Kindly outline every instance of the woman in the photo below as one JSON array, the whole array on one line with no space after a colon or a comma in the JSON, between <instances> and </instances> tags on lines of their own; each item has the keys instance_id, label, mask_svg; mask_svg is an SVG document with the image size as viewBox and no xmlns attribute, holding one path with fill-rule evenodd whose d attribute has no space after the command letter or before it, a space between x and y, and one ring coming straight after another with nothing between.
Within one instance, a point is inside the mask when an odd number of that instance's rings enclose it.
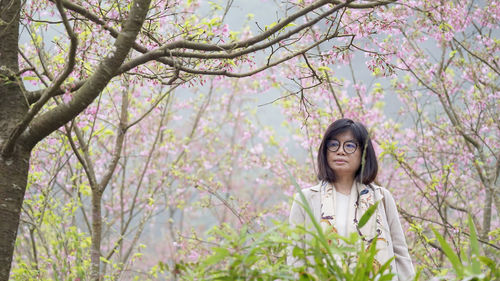
<instances>
[{"instance_id":1,"label":"woman","mask_svg":"<svg viewBox=\"0 0 500 281\"><path fill-rule=\"evenodd\" d=\"M319 184L302 191L314 215L324 230L336 232L342 236L348 236L353 232L358 232L364 241L370 242L375 238L378 251L376 257L376 265L385 264L391 257L396 257L391 263L392 271L402 280L407 280L413 277L414 271L411 259L409 255L395 202L389 191L382 187L372 184L377 174L378 168L375 152L366 129L361 123L346 119L340 119L331 124L324 134L318 153L318 174ZM296 196L292 206L289 220L292 225L301 224L310 224L310 219L303 209L300 197ZM378 201L380 201L376 211L369 220L362 228L358 227L357 223L367 209ZM297 262L290 258L289 263Z\"/></svg>"}]
</instances>

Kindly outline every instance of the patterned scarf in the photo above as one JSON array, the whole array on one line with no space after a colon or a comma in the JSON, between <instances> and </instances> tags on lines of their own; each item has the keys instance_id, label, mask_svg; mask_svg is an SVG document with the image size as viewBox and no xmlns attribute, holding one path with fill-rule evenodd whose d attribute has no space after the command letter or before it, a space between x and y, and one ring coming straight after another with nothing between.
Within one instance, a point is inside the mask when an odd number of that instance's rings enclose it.
<instances>
[{"instance_id":1,"label":"patterned scarf","mask_svg":"<svg viewBox=\"0 0 500 281\"><path fill-rule=\"evenodd\" d=\"M382 217L384 209L383 202L379 203L376 211L362 228L358 228L358 222L369 207L375 204L375 192L373 188L369 186L354 182L351 190L348 213L347 228L347 235L353 232L358 232L364 241L369 243L376 238L376 247L378 251L375 258L374 267L377 269L390 258L388 248L388 242L387 235L390 235L388 229L384 229L382 225ZM335 206L337 198L334 185L324 182L321 186L321 218L320 223L324 232L327 234L333 232L338 233L336 227ZM330 239L329 244L333 243Z\"/></svg>"}]
</instances>

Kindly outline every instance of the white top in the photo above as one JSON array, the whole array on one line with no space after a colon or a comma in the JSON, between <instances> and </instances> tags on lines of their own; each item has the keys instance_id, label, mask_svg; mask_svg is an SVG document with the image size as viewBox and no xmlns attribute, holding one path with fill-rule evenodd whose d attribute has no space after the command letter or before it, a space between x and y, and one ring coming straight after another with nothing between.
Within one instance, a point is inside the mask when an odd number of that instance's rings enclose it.
<instances>
[{"instance_id":1,"label":"white top","mask_svg":"<svg viewBox=\"0 0 500 281\"><path fill-rule=\"evenodd\" d=\"M339 235L343 236L347 236L347 230L348 214L350 197L349 195L345 195L337 191L336 192L336 202L335 211L336 221L335 219L336 226L335 226L337 230Z\"/></svg>"}]
</instances>

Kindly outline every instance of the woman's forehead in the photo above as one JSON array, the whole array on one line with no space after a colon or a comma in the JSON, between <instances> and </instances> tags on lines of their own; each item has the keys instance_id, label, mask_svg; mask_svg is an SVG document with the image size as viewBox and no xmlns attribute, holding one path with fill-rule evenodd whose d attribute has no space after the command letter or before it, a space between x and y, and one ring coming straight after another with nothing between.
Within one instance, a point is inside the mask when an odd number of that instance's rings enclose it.
<instances>
[{"instance_id":1,"label":"woman's forehead","mask_svg":"<svg viewBox=\"0 0 500 281\"><path fill-rule=\"evenodd\" d=\"M341 132L337 134L332 137L333 139L342 140L351 140L356 139L350 129L345 131Z\"/></svg>"}]
</instances>

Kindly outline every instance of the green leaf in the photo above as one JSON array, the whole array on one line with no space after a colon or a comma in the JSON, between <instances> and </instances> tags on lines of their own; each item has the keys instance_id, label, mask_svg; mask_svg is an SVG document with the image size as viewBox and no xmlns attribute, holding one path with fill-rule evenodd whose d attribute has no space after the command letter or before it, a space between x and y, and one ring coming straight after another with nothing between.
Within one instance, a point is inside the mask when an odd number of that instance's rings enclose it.
<instances>
[{"instance_id":1,"label":"green leaf","mask_svg":"<svg viewBox=\"0 0 500 281\"><path fill-rule=\"evenodd\" d=\"M363 215L359 221L358 226L360 228L362 228L368 221L374 213L377 207L378 207L379 201L376 202L376 203L369 207L365 213Z\"/></svg>"},{"instance_id":2,"label":"green leaf","mask_svg":"<svg viewBox=\"0 0 500 281\"><path fill-rule=\"evenodd\" d=\"M391 262L395 259L394 255L393 257L386 261L379 269L378 274L383 273L387 270L391 270L390 269ZM384 277L391 277L387 280L392 280L392 277L395 275L391 273L389 275L389 272L386 276L385 274ZM381 281L383 279L379 280ZM385 281L385 278L384 279Z\"/></svg>"},{"instance_id":3,"label":"green leaf","mask_svg":"<svg viewBox=\"0 0 500 281\"><path fill-rule=\"evenodd\" d=\"M487 257L483 256L479 256L478 259L484 264L490 268L493 274L498 270L497 268L497 264L491 259Z\"/></svg>"},{"instance_id":4,"label":"green leaf","mask_svg":"<svg viewBox=\"0 0 500 281\"><path fill-rule=\"evenodd\" d=\"M416 275L415 275L413 280L416 281L420 280L420 276L422 271L422 269L418 269L416 273Z\"/></svg>"},{"instance_id":5,"label":"green leaf","mask_svg":"<svg viewBox=\"0 0 500 281\"><path fill-rule=\"evenodd\" d=\"M431 229L434 233L440 244L443 251L450 261L451 262L456 274L460 279L463 278L464 273L463 270L463 266L461 262L456 254L450 246L440 234L433 228Z\"/></svg>"},{"instance_id":6,"label":"green leaf","mask_svg":"<svg viewBox=\"0 0 500 281\"><path fill-rule=\"evenodd\" d=\"M217 247L212 249L214 253L204 261L204 266L209 266L214 264L222 260L228 256L230 255L230 251L224 248Z\"/></svg>"},{"instance_id":7,"label":"green leaf","mask_svg":"<svg viewBox=\"0 0 500 281\"><path fill-rule=\"evenodd\" d=\"M318 66L318 71L321 71L325 72L330 71L332 70L328 67L326 66L320 66L319 68Z\"/></svg>"},{"instance_id":8,"label":"green leaf","mask_svg":"<svg viewBox=\"0 0 500 281\"><path fill-rule=\"evenodd\" d=\"M479 255L479 247L477 235L475 227L471 216L469 214L468 219L468 220L470 235L471 258L471 262L472 270L473 274L480 274L481 272L480 264L478 259Z\"/></svg>"},{"instance_id":9,"label":"green leaf","mask_svg":"<svg viewBox=\"0 0 500 281\"><path fill-rule=\"evenodd\" d=\"M303 256L303 251L300 247L296 246L295 246L292 251L292 253L293 257L297 257L302 258Z\"/></svg>"}]
</instances>

